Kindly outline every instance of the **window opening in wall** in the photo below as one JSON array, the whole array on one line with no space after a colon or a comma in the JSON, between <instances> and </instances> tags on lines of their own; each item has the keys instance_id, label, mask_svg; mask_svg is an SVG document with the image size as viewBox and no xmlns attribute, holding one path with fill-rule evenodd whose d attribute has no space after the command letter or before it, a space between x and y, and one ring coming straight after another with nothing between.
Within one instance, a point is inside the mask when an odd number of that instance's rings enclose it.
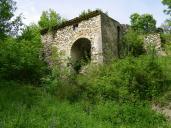
<instances>
[{"instance_id":1,"label":"window opening in wall","mask_svg":"<svg viewBox=\"0 0 171 128\"><path fill-rule=\"evenodd\" d=\"M117 30L117 41L119 44L120 38L120 27L118 25Z\"/></svg>"},{"instance_id":2,"label":"window opening in wall","mask_svg":"<svg viewBox=\"0 0 171 128\"><path fill-rule=\"evenodd\" d=\"M117 30L117 45L118 49L117 47L118 52L118 56L119 56L120 46L120 27L118 25Z\"/></svg>"},{"instance_id":3,"label":"window opening in wall","mask_svg":"<svg viewBox=\"0 0 171 128\"><path fill-rule=\"evenodd\" d=\"M76 30L78 28L78 24L74 24L73 26L73 30Z\"/></svg>"}]
</instances>

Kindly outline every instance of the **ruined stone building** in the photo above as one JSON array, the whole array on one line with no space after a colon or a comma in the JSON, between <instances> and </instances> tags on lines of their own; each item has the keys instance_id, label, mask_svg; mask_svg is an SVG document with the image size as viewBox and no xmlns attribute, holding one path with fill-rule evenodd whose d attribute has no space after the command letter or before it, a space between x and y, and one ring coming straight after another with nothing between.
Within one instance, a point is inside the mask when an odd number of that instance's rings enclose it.
<instances>
[{"instance_id":1,"label":"ruined stone building","mask_svg":"<svg viewBox=\"0 0 171 128\"><path fill-rule=\"evenodd\" d=\"M121 52L121 47L123 47L121 43L121 39L122 33L124 33L130 27L127 25L122 25L104 13L100 11L94 11L82 16L81 16L65 22L59 26L54 26L53 30L49 31L45 29L41 31L42 37L42 41L44 45L44 52L46 61L50 64L54 64L51 62L49 58L51 57L53 48L57 49L58 54L59 54L58 58L62 66L67 67L74 66L72 65L76 64L81 67L86 64L78 65L82 60L88 64L99 64L110 61L111 60L120 56ZM154 45L156 49L159 54L162 53L161 46L161 42L160 35L158 34L150 34L149 36L145 37L144 43L145 47L149 45Z\"/></svg>"},{"instance_id":2,"label":"ruined stone building","mask_svg":"<svg viewBox=\"0 0 171 128\"><path fill-rule=\"evenodd\" d=\"M122 28L121 24L100 11L94 11L84 16L78 17L71 20L65 22L59 26L54 27L54 28L53 32L48 32L48 30L43 30L42 33L42 41L44 45L45 49L46 56L48 57L48 54L50 54L50 51L49 51L51 47L55 47L57 48L60 55L60 60L62 65L68 66L70 60L77 62L82 59L89 60L90 63L101 63L109 61L114 58L118 58L119 57L119 53L120 41L122 32Z\"/></svg>"}]
</instances>

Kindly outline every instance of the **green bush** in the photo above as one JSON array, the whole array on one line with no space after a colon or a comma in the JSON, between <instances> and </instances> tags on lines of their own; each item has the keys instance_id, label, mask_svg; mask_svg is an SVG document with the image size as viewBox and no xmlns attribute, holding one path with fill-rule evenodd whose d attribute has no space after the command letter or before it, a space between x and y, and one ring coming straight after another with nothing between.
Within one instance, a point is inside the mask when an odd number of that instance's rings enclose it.
<instances>
[{"instance_id":1,"label":"green bush","mask_svg":"<svg viewBox=\"0 0 171 128\"><path fill-rule=\"evenodd\" d=\"M53 67L51 75L44 79L44 86L47 91L52 93L63 99L68 99L74 101L81 99L89 100L95 103L101 101L105 100L122 101L128 100L132 101L143 100L151 100L161 95L165 88L165 76L161 67L157 61L157 57L153 56L143 56L138 58L132 57L128 57L124 59L114 61L109 64L103 65L98 65L100 66L95 65L89 66L85 74L72 74L69 72L62 70L58 66Z\"/></svg>"},{"instance_id":2,"label":"green bush","mask_svg":"<svg viewBox=\"0 0 171 128\"><path fill-rule=\"evenodd\" d=\"M128 58L121 60L117 60L110 64L90 69L88 73L84 75L79 75L78 80L78 87L80 87L85 90L83 91L89 100L90 99L94 99L95 102L99 99L105 99L109 100L109 99L117 101L118 100L140 100L150 100L161 94L163 90L164 86L165 77L159 64L154 59L153 61L151 57L139 57L141 58L128 57Z\"/></svg>"},{"instance_id":3,"label":"green bush","mask_svg":"<svg viewBox=\"0 0 171 128\"><path fill-rule=\"evenodd\" d=\"M72 74L67 68L63 69L58 63L58 60L53 60L58 58L57 55L53 54L52 58L53 62L57 62L52 67L52 71L50 75L44 79L44 86L47 91L58 96L59 98L66 99L73 101L81 99L90 100L93 102L97 102L103 100L110 100L119 101L130 100L134 101L139 100L151 100L159 96L163 91L165 87L165 76L162 69L157 60L158 60L156 56L152 55L148 55L140 56L137 58L131 56L123 59L119 59L107 64L101 65L89 65L85 73L81 74Z\"/></svg>"},{"instance_id":4,"label":"green bush","mask_svg":"<svg viewBox=\"0 0 171 128\"><path fill-rule=\"evenodd\" d=\"M57 66L54 66L52 69L50 74L42 79L43 84L43 88L49 93L58 97L58 99L62 100L66 99L72 102L79 100L84 90L77 84L76 77L77 77L75 73L72 74L72 73L67 70L69 69L62 69Z\"/></svg>"},{"instance_id":5,"label":"green bush","mask_svg":"<svg viewBox=\"0 0 171 128\"><path fill-rule=\"evenodd\" d=\"M42 84L44 89L49 93L55 95L60 99L70 99L68 100L73 101L77 100L78 97L81 92L80 88L78 86L77 88L76 79L76 75L75 73L71 73L71 70L69 68L63 67L64 66L60 64L59 56L60 54L56 48L57 47L52 47L52 54L49 58L49 61L53 63L52 64L50 67L51 70L49 74L42 78Z\"/></svg>"},{"instance_id":6,"label":"green bush","mask_svg":"<svg viewBox=\"0 0 171 128\"><path fill-rule=\"evenodd\" d=\"M123 53L125 56L128 55L138 56L144 53L145 51L143 47L143 36L140 35L136 32L130 29L124 34L124 35L122 39L123 47L122 49Z\"/></svg>"},{"instance_id":7,"label":"green bush","mask_svg":"<svg viewBox=\"0 0 171 128\"><path fill-rule=\"evenodd\" d=\"M132 93L137 96L141 99L145 99L150 100L155 97L160 95L164 88L165 76L160 66L157 62L157 61L150 57L149 57L144 59L140 58L137 62L134 62L128 63L128 66L123 68L124 78L129 80L128 81L127 86L130 93ZM131 65L133 66L130 66Z\"/></svg>"},{"instance_id":8,"label":"green bush","mask_svg":"<svg viewBox=\"0 0 171 128\"><path fill-rule=\"evenodd\" d=\"M171 34L167 33L168 34L161 34L161 39L162 45L164 48L164 45L171 44Z\"/></svg>"},{"instance_id":9,"label":"green bush","mask_svg":"<svg viewBox=\"0 0 171 128\"><path fill-rule=\"evenodd\" d=\"M126 128L169 128L170 126L168 121L160 114L156 113L152 111L149 104L144 102L138 103L131 103L127 102L123 103L113 102L108 101L99 103L94 105L88 102L79 102L71 104L64 100L62 101L57 100L55 97L41 90L41 88L37 88L20 83L20 84L12 81L10 82L0 82L0 127L5 128L46 128L51 127L58 128Z\"/></svg>"},{"instance_id":10,"label":"green bush","mask_svg":"<svg viewBox=\"0 0 171 128\"><path fill-rule=\"evenodd\" d=\"M39 29L35 26L30 26L23 32L22 36L17 39L12 38L8 38L7 40L0 44L0 70L0 78L2 79L15 80L22 80L30 82L40 82L40 78L48 71L45 63L41 58L41 54L42 46L41 42Z\"/></svg>"}]
</instances>

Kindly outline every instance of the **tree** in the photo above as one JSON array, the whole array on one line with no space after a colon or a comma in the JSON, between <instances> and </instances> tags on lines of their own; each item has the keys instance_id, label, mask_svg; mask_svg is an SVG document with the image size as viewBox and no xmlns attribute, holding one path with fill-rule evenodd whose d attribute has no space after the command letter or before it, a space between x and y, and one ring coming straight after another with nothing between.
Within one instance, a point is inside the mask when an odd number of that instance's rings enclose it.
<instances>
[{"instance_id":1,"label":"tree","mask_svg":"<svg viewBox=\"0 0 171 128\"><path fill-rule=\"evenodd\" d=\"M168 19L163 23L161 27L162 27L165 33L161 35L162 39L161 37L162 40L162 43L165 43L163 44L168 43L168 45L171 41L171 18ZM171 16L171 0L162 0L162 3L168 7L168 8L164 10L165 14L166 14L170 16Z\"/></svg>"},{"instance_id":2,"label":"tree","mask_svg":"<svg viewBox=\"0 0 171 128\"><path fill-rule=\"evenodd\" d=\"M171 16L171 0L162 0L162 3L168 7L166 10L164 10L165 13Z\"/></svg>"},{"instance_id":3,"label":"tree","mask_svg":"<svg viewBox=\"0 0 171 128\"><path fill-rule=\"evenodd\" d=\"M22 39L29 41L30 41L30 42L35 44L36 43L41 44L41 37L40 30L39 26L35 24L30 24L32 25L27 26L22 32L20 37L18 37L18 40L24 40Z\"/></svg>"},{"instance_id":4,"label":"tree","mask_svg":"<svg viewBox=\"0 0 171 128\"><path fill-rule=\"evenodd\" d=\"M171 16L171 0L162 0L162 3L167 6L168 6L168 9L164 10L164 11L166 14ZM166 29L170 31L168 32L171 33L171 19L167 19L164 24Z\"/></svg>"},{"instance_id":5,"label":"tree","mask_svg":"<svg viewBox=\"0 0 171 128\"><path fill-rule=\"evenodd\" d=\"M0 71L0 79L15 80L22 80L32 82L40 82L40 80L47 70L47 67L45 63L41 57L41 52L43 47L41 41L41 37L40 33L39 28L38 26L33 24L34 25L27 26L23 31L23 32L20 37L16 38L9 37L1 44L0 45Z\"/></svg>"},{"instance_id":6,"label":"tree","mask_svg":"<svg viewBox=\"0 0 171 128\"><path fill-rule=\"evenodd\" d=\"M123 52L125 53L123 53L125 56L128 55L138 56L144 53L143 42L143 37L141 36L136 32L131 29L130 29L123 35L122 39L123 47Z\"/></svg>"},{"instance_id":7,"label":"tree","mask_svg":"<svg viewBox=\"0 0 171 128\"><path fill-rule=\"evenodd\" d=\"M171 35L171 20L166 20L161 26L161 27L164 31L164 33L168 33L169 34L170 33Z\"/></svg>"},{"instance_id":8,"label":"tree","mask_svg":"<svg viewBox=\"0 0 171 128\"><path fill-rule=\"evenodd\" d=\"M42 30L43 29L47 29L51 30L54 26L57 26L61 24L65 21L65 19L61 17L58 13L55 13L57 12L51 9L48 10L50 11L43 11L41 17L40 16L40 21L38 23Z\"/></svg>"},{"instance_id":9,"label":"tree","mask_svg":"<svg viewBox=\"0 0 171 128\"><path fill-rule=\"evenodd\" d=\"M151 33L156 31L156 21L153 17L152 15L148 14L139 15L138 13L135 13L130 16L131 22L131 26L133 29L134 30L140 33Z\"/></svg>"},{"instance_id":10,"label":"tree","mask_svg":"<svg viewBox=\"0 0 171 128\"><path fill-rule=\"evenodd\" d=\"M3 41L7 36L8 35L15 35L17 34L19 29L22 24L21 20L21 16L19 16L14 19L13 20L15 9L16 11L16 2L15 2L12 0L1 0L0 3L0 41Z\"/></svg>"}]
</instances>

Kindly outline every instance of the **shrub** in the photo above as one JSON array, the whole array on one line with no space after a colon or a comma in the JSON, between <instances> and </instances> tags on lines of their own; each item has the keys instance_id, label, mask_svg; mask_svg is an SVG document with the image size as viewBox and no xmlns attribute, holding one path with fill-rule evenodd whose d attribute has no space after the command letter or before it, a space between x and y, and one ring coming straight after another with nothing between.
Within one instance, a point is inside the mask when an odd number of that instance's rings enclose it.
<instances>
[{"instance_id":1,"label":"shrub","mask_svg":"<svg viewBox=\"0 0 171 128\"><path fill-rule=\"evenodd\" d=\"M153 55L145 56L141 56L138 58L130 56L124 59L116 60L110 63L102 65L89 65L87 68L85 73L76 75L67 70L63 69L56 63L53 65L51 74L46 78L44 80L45 89L53 94L57 95L60 98L64 99L68 99L74 101L81 99L89 100L95 103L102 100L108 100L123 101L128 100L132 101L141 100L151 100L156 97L160 95L165 87L164 84L165 80L165 76L162 69L157 61L157 57ZM54 58L59 58L57 57L51 57Z\"/></svg>"},{"instance_id":2,"label":"shrub","mask_svg":"<svg viewBox=\"0 0 171 128\"><path fill-rule=\"evenodd\" d=\"M14 80L22 80L30 82L40 82L40 78L48 71L46 65L40 56L41 54L42 45L41 43L39 30L35 26L31 26L31 27L26 29L23 33L22 36L17 39L12 38L8 38L7 40L0 44L0 70L0 77L1 79Z\"/></svg>"},{"instance_id":3,"label":"shrub","mask_svg":"<svg viewBox=\"0 0 171 128\"><path fill-rule=\"evenodd\" d=\"M0 82L0 127L5 128L42 128L46 127L46 128L50 127L68 128L160 128L170 128L169 122L160 114L156 113L151 109L149 104L144 102L136 103L130 103L128 102L124 103L112 102L108 101L104 102L100 102L99 104L93 105L87 102L79 102L71 104L64 100L62 101L57 100L55 97L46 93L39 88L32 87L24 84L14 82Z\"/></svg>"},{"instance_id":4,"label":"shrub","mask_svg":"<svg viewBox=\"0 0 171 128\"><path fill-rule=\"evenodd\" d=\"M124 35L122 39L123 47L123 53L126 57L126 55L130 55L130 54L134 56L138 56L144 53L145 52L143 46L143 36L140 35L136 32L130 29L130 30L127 31Z\"/></svg>"},{"instance_id":5,"label":"shrub","mask_svg":"<svg viewBox=\"0 0 171 128\"><path fill-rule=\"evenodd\" d=\"M124 79L127 79L128 81L126 84L130 93L135 94L133 95L138 96L139 100L140 99L146 100L144 99L150 100L155 97L160 95L160 94L163 90L164 86L163 84L165 80L165 77L159 64L153 58L149 57L142 59L141 57L137 62L131 61L127 61L130 62L126 65L128 66L123 67L122 71L124 75Z\"/></svg>"},{"instance_id":6,"label":"shrub","mask_svg":"<svg viewBox=\"0 0 171 128\"><path fill-rule=\"evenodd\" d=\"M166 44L167 44L171 43L171 34L161 34L162 47L163 46Z\"/></svg>"},{"instance_id":7,"label":"shrub","mask_svg":"<svg viewBox=\"0 0 171 128\"><path fill-rule=\"evenodd\" d=\"M60 54L56 48L57 47L52 47L52 55L50 57L49 61L53 63L52 64L50 67L51 71L50 71L49 75L46 76L42 78L42 81L44 89L48 92L52 94L57 96L60 99L70 99L68 100L73 101L77 100L78 97L80 92L81 91L79 87L75 86L77 85L75 79L76 79L76 75L75 73L71 73L71 70L68 68L62 66L59 58L59 54Z\"/></svg>"},{"instance_id":8,"label":"shrub","mask_svg":"<svg viewBox=\"0 0 171 128\"><path fill-rule=\"evenodd\" d=\"M79 75L78 80L78 85L83 88L85 93L87 93L83 95L86 95L88 99L96 99L93 101L97 101L98 99L115 100L131 100L133 101L138 99L143 100L150 100L160 95L163 90L164 86L163 84L165 79L165 77L160 67L161 66L157 64L157 61L151 60L153 58L149 57L143 57L139 58L129 57L128 58L121 60L117 60L107 65L101 66L97 68L90 69L88 73L84 75Z\"/></svg>"},{"instance_id":9,"label":"shrub","mask_svg":"<svg viewBox=\"0 0 171 128\"><path fill-rule=\"evenodd\" d=\"M53 67L53 68L50 74L42 79L43 83L43 88L49 93L58 97L58 99L64 99L62 100L66 99L73 102L78 100L81 95L82 91L80 87L78 87L75 78L76 80L76 78L75 74L70 74L67 70L63 70L62 68L62 70L58 67Z\"/></svg>"}]
</instances>

